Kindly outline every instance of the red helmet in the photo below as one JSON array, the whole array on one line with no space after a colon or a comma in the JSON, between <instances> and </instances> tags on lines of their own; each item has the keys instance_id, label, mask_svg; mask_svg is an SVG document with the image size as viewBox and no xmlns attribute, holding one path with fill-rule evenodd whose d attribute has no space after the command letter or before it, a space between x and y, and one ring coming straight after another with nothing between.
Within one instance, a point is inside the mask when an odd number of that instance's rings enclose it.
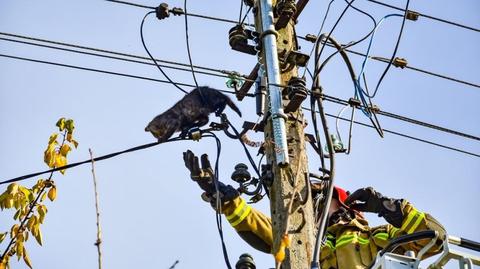
<instances>
[{"instance_id":1,"label":"red helmet","mask_svg":"<svg viewBox=\"0 0 480 269\"><path fill-rule=\"evenodd\" d=\"M349 195L348 192L341 188L336 186L334 186L333 196L332 197L340 201L342 205L344 202L348 196Z\"/></svg>"}]
</instances>

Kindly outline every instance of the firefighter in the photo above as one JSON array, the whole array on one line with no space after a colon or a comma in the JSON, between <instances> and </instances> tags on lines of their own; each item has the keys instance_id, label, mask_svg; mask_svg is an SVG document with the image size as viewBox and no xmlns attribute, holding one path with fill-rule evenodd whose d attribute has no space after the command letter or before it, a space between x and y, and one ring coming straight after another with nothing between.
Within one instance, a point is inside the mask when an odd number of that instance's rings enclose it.
<instances>
[{"instance_id":1,"label":"firefighter","mask_svg":"<svg viewBox=\"0 0 480 269\"><path fill-rule=\"evenodd\" d=\"M358 269L368 267L374 260L378 251L387 246L390 240L399 236L425 230L433 230L438 232L440 239L445 238L445 229L431 215L418 210L406 200L389 198L384 196L370 187L360 189L349 195L345 190L335 186L329 213L329 218L325 244L321 249L320 266L325 269ZM218 182L218 188L220 196L221 212L240 236L244 240L256 249L266 253L271 253L273 240L271 219L247 204L236 189L231 186ZM215 207L216 195L216 188L213 181L213 172L206 154L201 156L201 168L198 158L189 150L182 155L186 166L190 171L191 180L196 181L204 192L201 197ZM372 228L363 216L362 212L376 213L386 220L388 224ZM417 252L428 243L428 239L405 244L394 251L401 254L409 250ZM441 251L442 240L438 241L423 257L425 258Z\"/></svg>"}]
</instances>

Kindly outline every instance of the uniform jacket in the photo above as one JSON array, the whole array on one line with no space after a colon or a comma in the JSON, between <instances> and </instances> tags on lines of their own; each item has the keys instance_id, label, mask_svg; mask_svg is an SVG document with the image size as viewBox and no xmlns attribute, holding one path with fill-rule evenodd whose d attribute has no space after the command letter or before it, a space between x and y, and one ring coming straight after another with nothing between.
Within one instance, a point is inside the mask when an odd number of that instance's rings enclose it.
<instances>
[{"instance_id":1,"label":"uniform jacket","mask_svg":"<svg viewBox=\"0 0 480 269\"><path fill-rule=\"evenodd\" d=\"M441 238L445 237L445 229L433 217L416 209L408 201L402 200L401 209L404 217L400 228L389 224L371 228L365 219L357 217L347 223L338 223L328 227L326 244L321 248L320 263L322 269L359 269L368 267L375 258L376 254L387 245L390 240L402 235L424 230L434 230L439 232ZM267 253L272 252L272 226L270 218L251 207L240 196L226 203L222 206L222 212L241 237L254 248ZM418 251L430 241L426 239L404 245L394 251L401 254L408 250ZM424 258L435 254L441 250L441 239L424 257Z\"/></svg>"}]
</instances>

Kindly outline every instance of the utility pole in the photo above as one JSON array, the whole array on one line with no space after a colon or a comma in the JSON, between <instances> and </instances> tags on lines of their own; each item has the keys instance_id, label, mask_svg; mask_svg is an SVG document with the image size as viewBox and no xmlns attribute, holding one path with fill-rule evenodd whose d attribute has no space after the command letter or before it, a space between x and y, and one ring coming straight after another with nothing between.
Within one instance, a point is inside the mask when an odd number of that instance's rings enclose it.
<instances>
[{"instance_id":1,"label":"utility pole","mask_svg":"<svg viewBox=\"0 0 480 269\"><path fill-rule=\"evenodd\" d=\"M284 110L285 104L292 100L291 90L277 85L288 85L292 77L298 77L297 65L290 55L296 55L297 46L294 28L295 20L299 13L293 12L287 22L279 23L280 18L274 23L273 9L277 4L277 0L257 0L255 6L255 23L257 31L260 35L261 47L260 60L268 80L267 106L270 113L266 113L267 118L264 131L266 146L267 161L271 166L274 177L273 183L270 189L270 203L274 242L273 253L278 253L285 232L289 233L290 243L285 252L286 256L282 263L282 269L302 269L309 268L312 259L314 243L314 218L309 178L308 161L306 155L304 129L305 125L304 116L299 106L285 114ZM289 4L295 8L295 1L282 0L283 5ZM308 1L300 1L302 10Z\"/></svg>"}]
</instances>

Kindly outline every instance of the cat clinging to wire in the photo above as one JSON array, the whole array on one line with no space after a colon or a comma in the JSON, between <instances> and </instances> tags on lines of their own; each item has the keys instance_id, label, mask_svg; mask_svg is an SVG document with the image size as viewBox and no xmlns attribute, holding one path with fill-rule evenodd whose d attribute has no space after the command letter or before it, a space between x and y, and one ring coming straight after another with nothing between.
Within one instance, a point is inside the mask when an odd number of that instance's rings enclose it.
<instances>
[{"instance_id":1,"label":"cat clinging to wire","mask_svg":"<svg viewBox=\"0 0 480 269\"><path fill-rule=\"evenodd\" d=\"M227 105L237 113L241 117L242 115L240 110L230 98L222 93L218 90L209 87L203 86L194 89L169 109L156 117L146 126L145 131L150 133L161 142L165 142L176 132L185 132L194 127L200 127L206 125L209 121L209 114L215 112L217 116L221 114Z\"/></svg>"}]
</instances>

